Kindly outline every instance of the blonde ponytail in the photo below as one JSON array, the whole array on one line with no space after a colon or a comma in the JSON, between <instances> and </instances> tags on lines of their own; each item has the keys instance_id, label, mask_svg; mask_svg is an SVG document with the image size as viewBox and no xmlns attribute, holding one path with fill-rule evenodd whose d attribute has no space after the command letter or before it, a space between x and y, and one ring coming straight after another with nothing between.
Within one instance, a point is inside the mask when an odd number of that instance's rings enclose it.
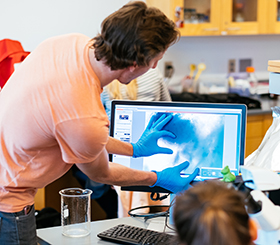
<instances>
[{"instance_id":1,"label":"blonde ponytail","mask_svg":"<svg viewBox=\"0 0 280 245\"><path fill-rule=\"evenodd\" d=\"M137 98L137 93L138 87L136 78L129 83L130 84L125 85L121 84L118 80L115 80L106 86L105 88L109 95L111 100L115 99L120 100L124 99L121 93L121 86L126 86L126 94L129 100L136 100Z\"/></svg>"}]
</instances>

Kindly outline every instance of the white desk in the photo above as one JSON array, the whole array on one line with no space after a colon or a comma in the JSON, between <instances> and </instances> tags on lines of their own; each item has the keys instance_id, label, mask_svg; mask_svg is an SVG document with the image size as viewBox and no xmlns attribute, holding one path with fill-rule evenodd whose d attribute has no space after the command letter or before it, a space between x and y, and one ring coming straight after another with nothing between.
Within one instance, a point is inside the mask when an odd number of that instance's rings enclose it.
<instances>
[{"instance_id":1,"label":"white desk","mask_svg":"<svg viewBox=\"0 0 280 245\"><path fill-rule=\"evenodd\" d=\"M126 217L126 218L111 219L107 220L97 221L91 223L91 234L85 237L79 238L72 238L62 235L62 229L60 226L56 227L40 229L37 230L37 236L44 240L53 245L79 245L100 244L114 244L116 243L107 242L102 240L97 237L97 234L116 225L121 224L125 224L144 228L159 231L164 231L165 221L165 217L160 217L151 219L146 222L145 223L143 218ZM166 232L175 234L175 233L166 227Z\"/></svg>"},{"instance_id":2,"label":"white desk","mask_svg":"<svg viewBox=\"0 0 280 245\"><path fill-rule=\"evenodd\" d=\"M101 244L114 244L116 243L107 242L102 240L97 237L97 234L107 229L119 224L125 224L163 232L165 225L165 217L160 217L151 219L146 222L145 223L143 218L139 218L125 217L127 218L122 218L106 220L91 222L91 234L85 237L81 238L70 238L62 235L62 231L61 227L55 227L42 229L38 229L37 234L38 236L52 245L78 245ZM278 240L280 240L280 231L275 231L269 232L265 234L261 231L259 231L259 235L257 240L254 244L261 245L279 245ZM166 227L166 232L174 234L175 232Z\"/></svg>"}]
</instances>

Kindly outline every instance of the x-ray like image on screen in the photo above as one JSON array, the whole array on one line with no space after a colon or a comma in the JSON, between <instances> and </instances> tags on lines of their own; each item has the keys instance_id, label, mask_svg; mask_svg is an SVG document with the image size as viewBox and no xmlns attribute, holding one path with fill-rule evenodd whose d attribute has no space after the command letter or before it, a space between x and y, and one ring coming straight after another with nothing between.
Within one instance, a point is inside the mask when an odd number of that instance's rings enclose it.
<instances>
[{"instance_id":1,"label":"x-ray like image on screen","mask_svg":"<svg viewBox=\"0 0 280 245\"><path fill-rule=\"evenodd\" d=\"M191 173L198 167L223 168L223 155L224 137L225 121L223 115L182 113L173 113L173 118L163 129L173 133L177 138L165 137L159 139L158 144L160 146L169 148L173 150L173 154L170 155L166 154L158 154L150 157L144 158L144 170L150 171L155 169L159 170L167 167L176 165L185 161L189 161L190 165L185 173ZM164 113L156 113L156 117L158 118Z\"/></svg>"}]
</instances>

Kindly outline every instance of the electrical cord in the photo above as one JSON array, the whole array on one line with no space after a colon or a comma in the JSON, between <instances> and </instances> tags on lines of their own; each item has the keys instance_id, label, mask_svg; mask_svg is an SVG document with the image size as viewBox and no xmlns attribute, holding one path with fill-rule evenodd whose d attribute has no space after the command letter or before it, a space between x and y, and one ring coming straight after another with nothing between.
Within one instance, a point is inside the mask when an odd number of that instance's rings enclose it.
<instances>
[{"instance_id":1,"label":"electrical cord","mask_svg":"<svg viewBox=\"0 0 280 245\"><path fill-rule=\"evenodd\" d=\"M168 225L168 219L170 211L170 208L174 205L175 201L175 197L171 202L170 205L152 205L140 206L129 210L128 213L131 217L139 217L144 218L145 223L148 219L159 217L165 217L165 222L164 226L163 233L169 233L171 232L166 232L166 227L168 227L172 232L170 233L176 232L176 230ZM169 208L165 211L156 213L148 214L143 214L133 213L134 211L147 208L151 208L154 207L160 207ZM160 198L159 193L151 193L151 196L150 196L152 200L162 200L168 197L170 194L165 195L161 197ZM141 243L143 245L145 245L152 236L155 236L153 235L149 235L151 236L147 236ZM156 197L153 196L156 195Z\"/></svg>"},{"instance_id":2,"label":"electrical cord","mask_svg":"<svg viewBox=\"0 0 280 245\"><path fill-rule=\"evenodd\" d=\"M134 211L146 208L157 207L165 207L169 208L169 205L148 205L146 206L142 206L134 208L128 211L128 215L132 216L133 217L143 217L145 220L146 221L149 219L157 217L164 216L168 215L167 211L155 213L143 214L134 214L133 211ZM156 192L152 192L150 196L151 200L156 201L160 200L160 201L165 199L171 194L169 193L163 196L160 196L160 194Z\"/></svg>"},{"instance_id":3,"label":"electrical cord","mask_svg":"<svg viewBox=\"0 0 280 245\"><path fill-rule=\"evenodd\" d=\"M168 213L168 214L165 218L165 224L163 232L165 232L166 227L175 232L176 232L176 229L175 229L168 225L168 217L170 220L170 214L169 216L170 212L170 208L174 206L175 202L175 197L171 202L167 211Z\"/></svg>"},{"instance_id":4,"label":"electrical cord","mask_svg":"<svg viewBox=\"0 0 280 245\"><path fill-rule=\"evenodd\" d=\"M142 206L131 209L128 211L128 215L130 215L132 217L143 217L145 221L145 222L149 219L157 217L165 216L168 215L167 211L160 212L156 213L141 214L133 213L134 211L147 208L156 207L165 207L169 208L169 205L148 205L146 206Z\"/></svg>"},{"instance_id":5,"label":"electrical cord","mask_svg":"<svg viewBox=\"0 0 280 245\"><path fill-rule=\"evenodd\" d=\"M163 231L165 234L166 230L166 227L173 231L174 232L176 232L176 229L168 225L168 221L170 210L171 207L174 206L175 202L175 198L171 201L170 205L151 205L141 206L131 209L128 211L128 215L132 217L143 217L145 222L150 219L152 218L161 217L165 217L165 222ZM156 213L148 214L141 214L133 213L134 211L147 208L151 208L152 207L160 207L169 208L165 211ZM170 194L165 195L161 197L160 198L159 193L151 193L151 196L150 196L152 200L162 200L168 197ZM141 244L145 244L148 238L147 239ZM156 195L156 198L154 198L154 195Z\"/></svg>"}]
</instances>

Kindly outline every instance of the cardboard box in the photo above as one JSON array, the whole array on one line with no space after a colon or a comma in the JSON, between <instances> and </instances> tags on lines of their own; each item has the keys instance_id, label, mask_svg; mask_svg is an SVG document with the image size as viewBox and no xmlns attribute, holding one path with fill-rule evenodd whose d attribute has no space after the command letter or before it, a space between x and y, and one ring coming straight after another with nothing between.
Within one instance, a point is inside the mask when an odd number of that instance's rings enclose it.
<instances>
[{"instance_id":1,"label":"cardboard box","mask_svg":"<svg viewBox=\"0 0 280 245\"><path fill-rule=\"evenodd\" d=\"M268 62L268 66L267 70L271 72L278 73L280 73L280 60L269 60Z\"/></svg>"},{"instance_id":2,"label":"cardboard box","mask_svg":"<svg viewBox=\"0 0 280 245\"><path fill-rule=\"evenodd\" d=\"M268 62L268 66L273 66L280 67L280 60L269 60Z\"/></svg>"}]
</instances>

